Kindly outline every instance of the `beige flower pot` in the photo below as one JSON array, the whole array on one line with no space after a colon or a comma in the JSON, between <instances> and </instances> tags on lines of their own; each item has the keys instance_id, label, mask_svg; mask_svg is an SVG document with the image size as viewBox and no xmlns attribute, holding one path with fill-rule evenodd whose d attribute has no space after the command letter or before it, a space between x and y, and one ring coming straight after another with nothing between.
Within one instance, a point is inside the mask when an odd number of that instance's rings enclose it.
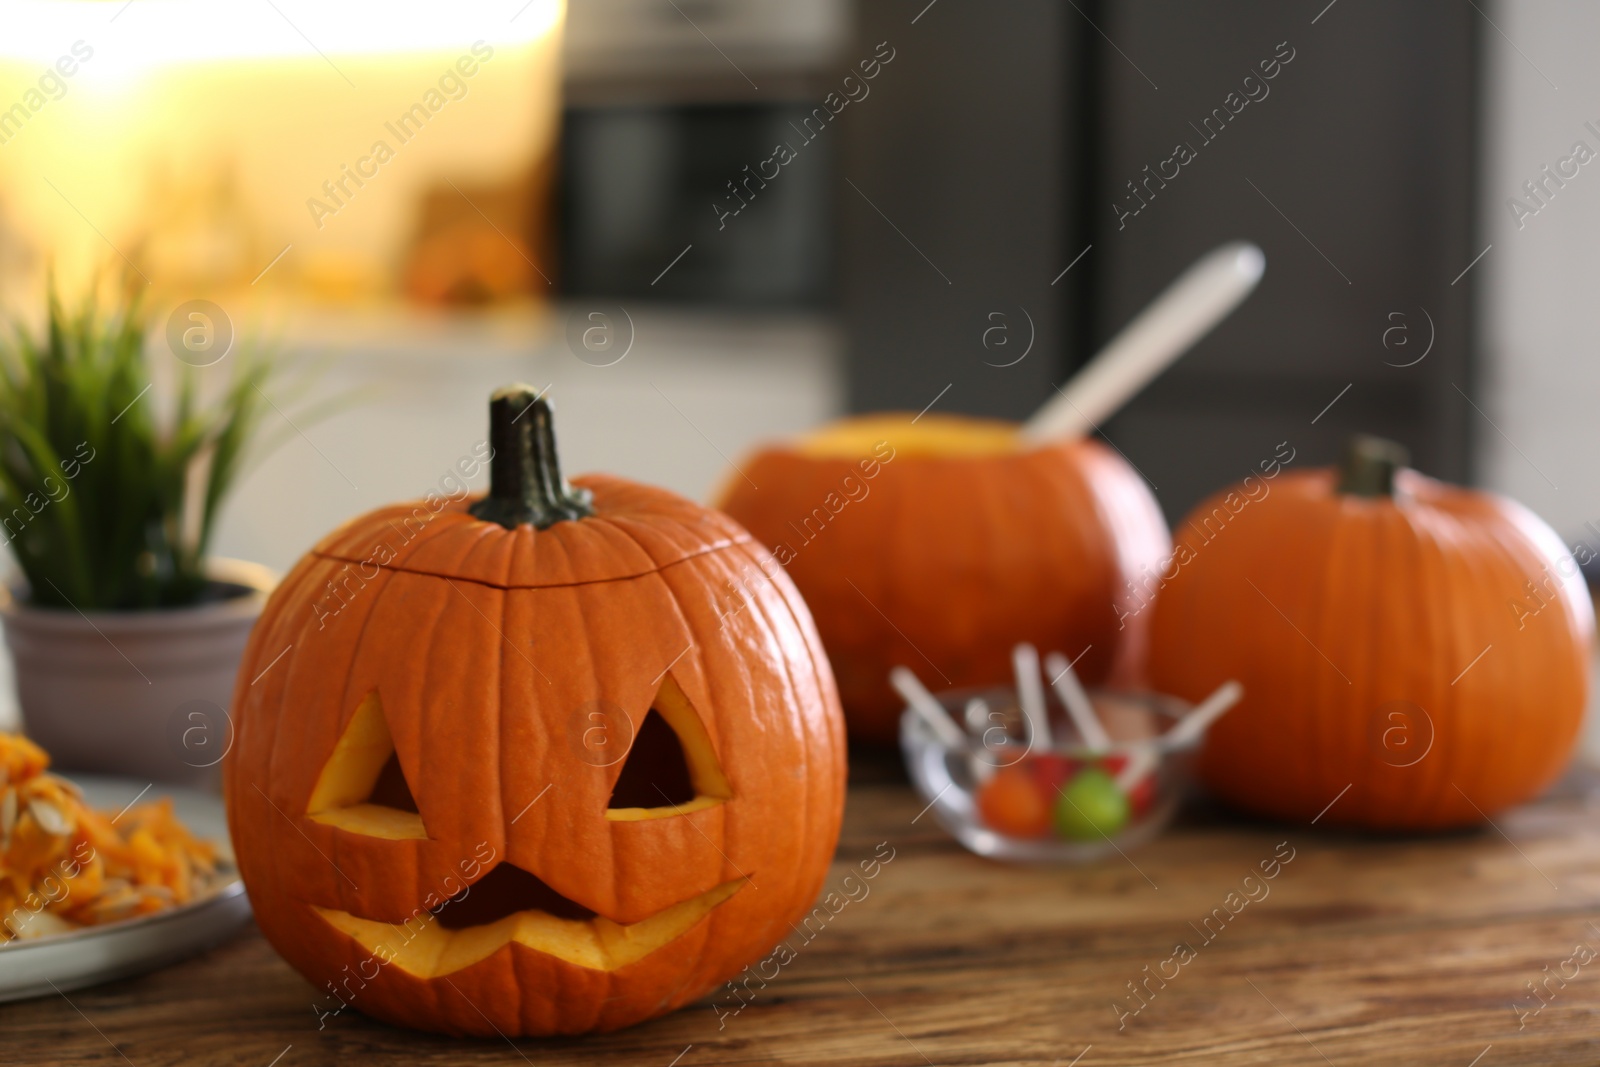
<instances>
[{"instance_id":1,"label":"beige flower pot","mask_svg":"<svg viewBox=\"0 0 1600 1067\"><path fill-rule=\"evenodd\" d=\"M49 752L57 769L119 774L159 782L215 787L220 777L220 763L234 737L228 710L238 665L249 633L276 579L270 569L242 561L214 559L207 566L213 580L234 587L233 596L191 607L150 611L94 612L29 607L0 587L0 617L10 651L26 734Z\"/></svg>"}]
</instances>

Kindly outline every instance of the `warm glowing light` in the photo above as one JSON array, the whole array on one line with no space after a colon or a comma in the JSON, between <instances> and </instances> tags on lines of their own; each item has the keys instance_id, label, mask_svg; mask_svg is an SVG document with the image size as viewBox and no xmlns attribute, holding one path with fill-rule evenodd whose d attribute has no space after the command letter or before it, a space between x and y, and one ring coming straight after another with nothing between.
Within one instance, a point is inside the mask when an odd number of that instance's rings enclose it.
<instances>
[{"instance_id":1,"label":"warm glowing light","mask_svg":"<svg viewBox=\"0 0 1600 1067\"><path fill-rule=\"evenodd\" d=\"M384 296L398 291L430 217L450 214L449 198L458 194L472 204L499 196L508 203L554 149L559 112L559 36L564 14L563 0L387 0L381 3L346 0L8 0L0 43L0 290L34 289L48 262L66 286L127 263L157 289L179 294L246 286L272 263L261 284L338 297Z\"/></svg>"},{"instance_id":2,"label":"warm glowing light","mask_svg":"<svg viewBox=\"0 0 1600 1067\"><path fill-rule=\"evenodd\" d=\"M510 45L542 39L562 20L562 0L383 0L318 0L275 0L271 3L234 0L12 0L6 5L6 34L0 41L0 58L51 64L69 42L81 38L120 54L123 66L153 68L180 62L218 62L242 58L359 55L391 55L463 48L478 40Z\"/></svg>"}]
</instances>

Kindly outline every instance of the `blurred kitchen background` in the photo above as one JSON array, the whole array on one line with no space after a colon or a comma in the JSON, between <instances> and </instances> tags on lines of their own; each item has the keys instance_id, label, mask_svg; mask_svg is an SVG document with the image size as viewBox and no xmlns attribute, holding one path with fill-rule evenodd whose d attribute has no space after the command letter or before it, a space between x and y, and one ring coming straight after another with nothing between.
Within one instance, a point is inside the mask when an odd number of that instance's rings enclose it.
<instances>
[{"instance_id":1,"label":"blurred kitchen background","mask_svg":"<svg viewBox=\"0 0 1600 1067\"><path fill-rule=\"evenodd\" d=\"M134 4L88 34L63 26L60 48L4 45L3 108L78 36L93 48L58 100L0 134L0 272L10 312L32 313L48 266L68 280L126 266L148 279L152 309L213 299L240 335L316 371L319 393L357 392L336 416L293 430L239 487L214 549L283 569L341 519L436 486L483 436L487 393L509 379L550 388L569 471L607 469L705 499L751 445L859 409L941 410L1020 418L1034 409L1155 293L1206 249L1242 237L1267 250L1267 277L1245 306L1101 431L1154 484L1170 520L1289 441L1301 466L1327 462L1356 429L1400 439L1426 473L1487 485L1523 500L1570 540L1600 545L1600 422L1596 422L1600 180L1571 158L1577 141L1600 151L1600 7L1571 0L1335 0L1172 2L1149 0L574 0L498 4L496 31L463 28L462 44L342 27L338 5L285 0L225 63L203 37L191 54L159 23L164 3ZM372 160L364 145L438 83L443 103L396 132L393 159ZM74 117L98 93L128 102L128 123ZM45 230L81 241L79 259L38 239ZM480 39L495 51L456 66Z\"/></svg>"}]
</instances>

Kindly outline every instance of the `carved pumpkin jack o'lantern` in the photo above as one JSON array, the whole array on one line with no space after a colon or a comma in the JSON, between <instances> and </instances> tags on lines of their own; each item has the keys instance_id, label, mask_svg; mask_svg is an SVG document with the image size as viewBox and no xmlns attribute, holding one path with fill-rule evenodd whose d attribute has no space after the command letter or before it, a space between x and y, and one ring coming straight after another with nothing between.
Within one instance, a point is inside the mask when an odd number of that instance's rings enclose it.
<instances>
[{"instance_id":1,"label":"carved pumpkin jack o'lantern","mask_svg":"<svg viewBox=\"0 0 1600 1067\"><path fill-rule=\"evenodd\" d=\"M843 729L834 682L805 606L782 572L761 570L764 551L733 521L667 492L597 475L568 486L556 462L548 406L523 387L507 387L492 400L491 495L474 503L438 498L380 509L330 534L283 581L253 633L234 698L237 738L225 781L234 846L263 934L321 991L388 1022L455 1033L548 1034L614 1029L663 1013L702 995L769 949L814 902L838 838L844 787ZM731 611L726 589L743 590Z\"/></svg>"}]
</instances>

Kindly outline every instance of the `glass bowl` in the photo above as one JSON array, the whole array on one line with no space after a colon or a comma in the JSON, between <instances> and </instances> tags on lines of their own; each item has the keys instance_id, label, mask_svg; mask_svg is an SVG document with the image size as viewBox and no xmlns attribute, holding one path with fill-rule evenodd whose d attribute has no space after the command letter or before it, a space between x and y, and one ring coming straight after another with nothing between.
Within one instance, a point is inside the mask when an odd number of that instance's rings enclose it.
<instances>
[{"instance_id":1,"label":"glass bowl","mask_svg":"<svg viewBox=\"0 0 1600 1067\"><path fill-rule=\"evenodd\" d=\"M901 747L911 780L937 821L971 851L995 859L1031 862L1088 863L1144 843L1168 824L1190 787L1192 757L1200 739L1173 740L1166 733L1192 709L1188 701L1162 694L1100 689L1087 693L1114 745L1099 754L1088 749L1053 692L1046 690L1047 714L1055 744L1047 748L1030 741L1016 691L1005 687L945 691L933 695L962 729L967 743L959 748L948 747L916 711L906 707L901 716ZM990 827L981 813L980 792L997 777L1007 775L1014 786L1026 771L1048 797L1051 808L1066 802L1059 798L1086 769L1101 769L1109 776L1134 759L1149 764L1148 774L1122 792L1127 801L1125 821L1108 831L1091 824L1074 826L1075 837L1062 836L1057 828L1036 836L1012 836ZM981 732L967 721L967 710L974 697L988 705Z\"/></svg>"}]
</instances>

